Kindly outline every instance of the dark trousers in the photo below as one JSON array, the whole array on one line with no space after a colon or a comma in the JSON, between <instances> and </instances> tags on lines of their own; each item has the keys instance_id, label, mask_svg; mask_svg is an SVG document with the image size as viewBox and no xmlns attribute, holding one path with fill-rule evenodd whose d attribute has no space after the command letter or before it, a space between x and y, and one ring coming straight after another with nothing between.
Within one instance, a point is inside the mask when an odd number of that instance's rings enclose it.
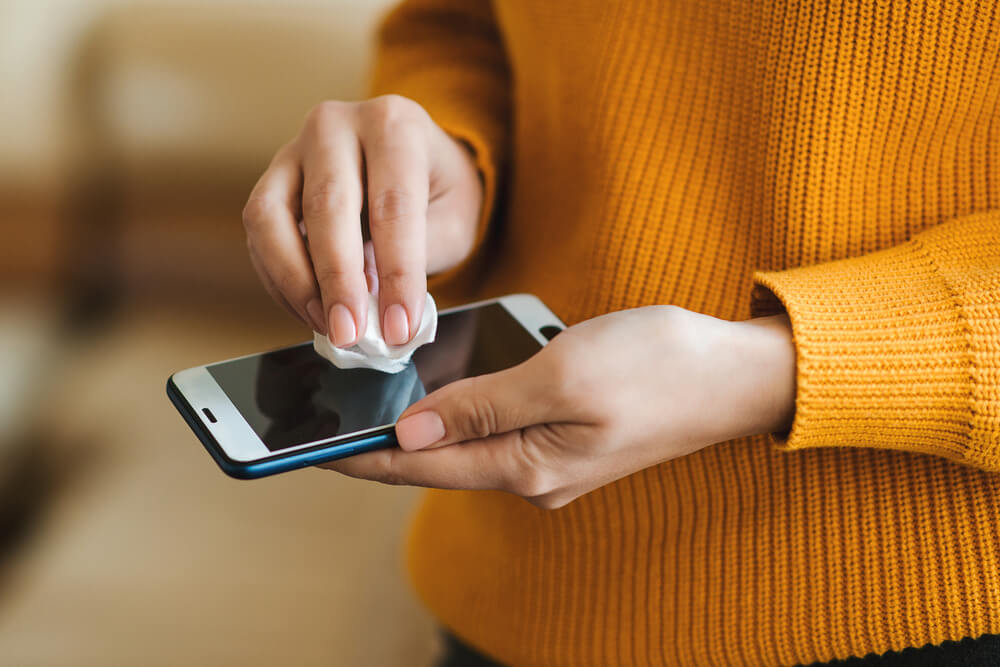
<instances>
[{"instance_id":1,"label":"dark trousers","mask_svg":"<svg viewBox=\"0 0 1000 667\"><path fill-rule=\"evenodd\" d=\"M975 639L967 638L957 642L948 641L936 646L929 645L919 648L907 648L900 652L891 651L880 655L873 654L863 657L854 657L822 663L813 663L807 667L993 667L1000 666L1000 635L984 635ZM481 654L446 631L444 637L445 649L437 667L499 667L499 663Z\"/></svg>"}]
</instances>

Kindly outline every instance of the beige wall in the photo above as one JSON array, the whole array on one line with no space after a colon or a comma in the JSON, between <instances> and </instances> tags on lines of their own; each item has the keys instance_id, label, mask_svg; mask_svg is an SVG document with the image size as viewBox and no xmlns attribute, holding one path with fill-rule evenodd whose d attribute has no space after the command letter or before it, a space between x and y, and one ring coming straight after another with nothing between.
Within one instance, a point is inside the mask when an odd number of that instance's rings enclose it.
<instances>
[{"instance_id":1,"label":"beige wall","mask_svg":"<svg viewBox=\"0 0 1000 667\"><path fill-rule=\"evenodd\" d=\"M0 0L0 226L6 242L0 245L0 287L58 285L69 264L100 263L101 245L118 247L116 262L128 283L179 285L176 271L194 238L218 255L209 274L188 278L257 289L240 248L238 221L242 200L277 148L295 134L306 111L320 100L362 97L377 19L394 0L185 0Z\"/></svg>"},{"instance_id":2,"label":"beige wall","mask_svg":"<svg viewBox=\"0 0 1000 667\"><path fill-rule=\"evenodd\" d=\"M326 21L337 40L329 45L339 55L325 65L337 80L330 85L331 96L340 93L359 94L372 26L391 0L297 0L293 3L272 1L202 0L196 3L167 0L3 0L0 4L0 101L0 183L48 180L59 170L74 140L72 94L74 65L89 34L111 14L154 11L177 18L214 14L251 16L286 15L291 24L304 23L321 27ZM235 35L220 35L220 51L227 40ZM287 114L301 117L301 109L288 109ZM147 89L159 83L152 79L144 80ZM297 73L291 72L287 79L294 83ZM314 32L310 39L318 39L322 32ZM261 93L267 93L266 81Z\"/></svg>"}]
</instances>

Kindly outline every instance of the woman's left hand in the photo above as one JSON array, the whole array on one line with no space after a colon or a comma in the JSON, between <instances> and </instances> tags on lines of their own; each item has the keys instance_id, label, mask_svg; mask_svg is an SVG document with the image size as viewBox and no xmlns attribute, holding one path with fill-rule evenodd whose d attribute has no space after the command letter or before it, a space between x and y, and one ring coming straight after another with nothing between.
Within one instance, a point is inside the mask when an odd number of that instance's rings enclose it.
<instances>
[{"instance_id":1,"label":"woman's left hand","mask_svg":"<svg viewBox=\"0 0 1000 667\"><path fill-rule=\"evenodd\" d=\"M425 397L402 413L395 430L401 448L379 450L323 464L347 475L389 483L456 489L497 489L514 493L543 508L557 508L594 489L645 468L729 439L788 428L795 408L795 353L787 315L731 322L668 306L653 306L604 315L566 329L533 357L509 370L454 382Z\"/></svg>"}]
</instances>

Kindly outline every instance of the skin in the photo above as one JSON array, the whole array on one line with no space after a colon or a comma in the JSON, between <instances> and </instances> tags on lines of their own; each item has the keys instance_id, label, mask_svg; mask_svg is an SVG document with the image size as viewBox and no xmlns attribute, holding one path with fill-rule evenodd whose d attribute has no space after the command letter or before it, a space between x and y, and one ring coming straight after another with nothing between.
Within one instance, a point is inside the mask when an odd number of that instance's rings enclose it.
<instances>
[{"instance_id":1,"label":"skin","mask_svg":"<svg viewBox=\"0 0 1000 667\"><path fill-rule=\"evenodd\" d=\"M387 343L399 345L411 340L422 317L427 275L454 267L471 252L483 196L481 181L470 151L439 128L419 104L398 96L385 96L357 103L328 101L311 110L299 135L279 150L253 190L242 213L249 254L260 279L273 298L295 316L343 348L355 343L369 316L380 316ZM379 313L367 313L367 293L379 293ZM364 243L360 221L366 203L371 240ZM300 233L298 222L302 221L308 241Z\"/></svg>"},{"instance_id":2,"label":"skin","mask_svg":"<svg viewBox=\"0 0 1000 667\"><path fill-rule=\"evenodd\" d=\"M671 306L653 306L606 314L568 328L526 362L495 374L460 380L440 388L406 410L395 427L400 448L369 452L323 465L346 475L388 483L455 489L495 489L515 494L542 508L557 508L594 489L648 467L736 437L788 430L794 415L796 358L789 320L785 314L733 323ZM442 131L416 103L391 96L358 103L324 103L311 112L300 135L280 150L254 190L244 214L251 258L266 288L279 303L339 345L349 345L364 326L366 289L377 286L387 342L400 344L415 333L393 321L395 304L404 308L408 322L419 322L427 274L453 267L470 254L482 200L482 186L469 150ZM361 201L368 197L372 242L362 243ZM305 243L296 226L301 212L309 238ZM353 327L354 338L332 334Z\"/></svg>"}]
</instances>

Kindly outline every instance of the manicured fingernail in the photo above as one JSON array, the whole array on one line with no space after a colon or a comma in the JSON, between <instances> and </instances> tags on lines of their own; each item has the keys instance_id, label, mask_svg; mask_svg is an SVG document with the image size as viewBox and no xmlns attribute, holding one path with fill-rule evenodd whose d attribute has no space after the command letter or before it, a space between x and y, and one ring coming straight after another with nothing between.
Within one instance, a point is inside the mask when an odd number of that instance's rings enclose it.
<instances>
[{"instance_id":1,"label":"manicured fingernail","mask_svg":"<svg viewBox=\"0 0 1000 667\"><path fill-rule=\"evenodd\" d=\"M332 340L335 346L340 347L353 344L357 336L357 332L353 317L350 311L342 304L336 304L331 308L330 315L330 329L332 333Z\"/></svg>"},{"instance_id":2,"label":"manicured fingernail","mask_svg":"<svg viewBox=\"0 0 1000 667\"><path fill-rule=\"evenodd\" d=\"M404 345L409 339L408 321L405 309L399 304L393 304L387 308L384 316L383 333L386 342L390 345Z\"/></svg>"},{"instance_id":3,"label":"manicured fingernail","mask_svg":"<svg viewBox=\"0 0 1000 667\"><path fill-rule=\"evenodd\" d=\"M320 299L314 298L307 303L306 309L315 331L325 335L327 330L323 315L323 311Z\"/></svg>"},{"instance_id":4,"label":"manicured fingernail","mask_svg":"<svg viewBox=\"0 0 1000 667\"><path fill-rule=\"evenodd\" d=\"M408 450L413 450L425 448L441 440L445 435L445 428L441 418L435 411L423 411L400 420L396 425L396 435L401 448Z\"/></svg>"}]
</instances>

